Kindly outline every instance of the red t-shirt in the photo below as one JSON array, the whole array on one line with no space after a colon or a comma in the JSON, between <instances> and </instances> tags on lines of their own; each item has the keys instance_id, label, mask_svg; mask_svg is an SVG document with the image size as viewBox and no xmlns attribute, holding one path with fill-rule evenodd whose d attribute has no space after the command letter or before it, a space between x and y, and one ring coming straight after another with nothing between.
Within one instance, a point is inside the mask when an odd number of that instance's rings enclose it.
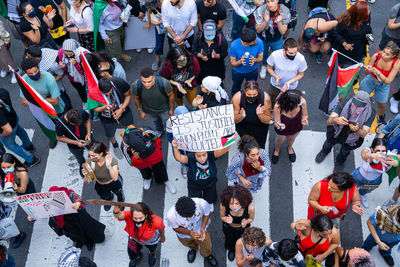
<instances>
[{"instance_id":1,"label":"red t-shirt","mask_svg":"<svg viewBox=\"0 0 400 267\"><path fill-rule=\"evenodd\" d=\"M158 231L165 229L165 226L162 219L156 215L152 215L153 222L151 227L149 226L147 222L142 226L138 229L136 229L136 235L135 232L135 228L134 222L131 215L131 211L123 211L124 217L125 215L124 221L126 222L126 226L124 230L128 233L130 237L132 237L141 242L144 242L152 239L152 238L158 229Z\"/></svg>"}]
</instances>

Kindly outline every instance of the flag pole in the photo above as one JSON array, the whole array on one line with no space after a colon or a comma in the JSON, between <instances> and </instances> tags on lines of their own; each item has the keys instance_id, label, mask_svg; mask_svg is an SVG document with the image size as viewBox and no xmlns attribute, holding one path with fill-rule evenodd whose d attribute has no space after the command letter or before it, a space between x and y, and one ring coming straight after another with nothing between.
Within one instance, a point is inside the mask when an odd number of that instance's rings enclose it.
<instances>
[{"instance_id":1,"label":"flag pole","mask_svg":"<svg viewBox=\"0 0 400 267\"><path fill-rule=\"evenodd\" d=\"M364 64L355 60L352 58L340 52L333 48L331 48L333 52L336 52L341 55L354 62L358 64L362 64L360 65L365 68Z\"/></svg>"},{"instance_id":2,"label":"flag pole","mask_svg":"<svg viewBox=\"0 0 400 267\"><path fill-rule=\"evenodd\" d=\"M69 128L65 125L59 117L57 117L57 121L61 123L65 129L67 129L70 134L74 137L74 139L80 143L82 143L79 141L81 141ZM86 148L87 149L85 145L84 148Z\"/></svg>"}]
</instances>

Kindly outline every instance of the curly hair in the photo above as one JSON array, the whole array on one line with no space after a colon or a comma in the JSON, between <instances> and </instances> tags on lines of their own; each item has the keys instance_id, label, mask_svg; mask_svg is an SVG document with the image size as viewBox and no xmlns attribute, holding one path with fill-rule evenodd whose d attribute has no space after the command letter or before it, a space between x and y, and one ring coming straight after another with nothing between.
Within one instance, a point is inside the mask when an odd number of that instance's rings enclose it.
<instances>
[{"instance_id":1,"label":"curly hair","mask_svg":"<svg viewBox=\"0 0 400 267\"><path fill-rule=\"evenodd\" d=\"M266 236L262 229L257 227L249 227L244 230L243 237L245 244L257 245L259 247L265 246L264 245L266 241Z\"/></svg>"},{"instance_id":2,"label":"curly hair","mask_svg":"<svg viewBox=\"0 0 400 267\"><path fill-rule=\"evenodd\" d=\"M196 205L194 201L194 200L189 197L185 196L181 196L177 201L175 205L176 212L181 216L185 218L187 218L192 217L195 213L196 209Z\"/></svg>"},{"instance_id":3,"label":"curly hair","mask_svg":"<svg viewBox=\"0 0 400 267\"><path fill-rule=\"evenodd\" d=\"M301 105L301 92L297 90L288 90L283 93L277 98L277 103L278 103L281 110L281 111L288 112L292 111L293 110L300 105Z\"/></svg>"},{"instance_id":4,"label":"curly hair","mask_svg":"<svg viewBox=\"0 0 400 267\"><path fill-rule=\"evenodd\" d=\"M220 197L221 204L226 208L228 209L230 203L232 199L237 199L241 206L244 208L248 207L251 203L253 199L251 194L248 189L238 184L235 184L237 185L225 187L222 191Z\"/></svg>"},{"instance_id":5,"label":"curly hair","mask_svg":"<svg viewBox=\"0 0 400 267\"><path fill-rule=\"evenodd\" d=\"M354 248L349 251L349 262L352 267L375 267L375 263L369 252L361 248Z\"/></svg>"},{"instance_id":6,"label":"curly hair","mask_svg":"<svg viewBox=\"0 0 400 267\"><path fill-rule=\"evenodd\" d=\"M139 203L136 203L135 207L131 207L130 212L131 212L131 216L133 217L133 213L134 211L143 213L146 217L146 220L150 228L152 227L153 220L152 215L154 214L152 210L151 210L149 206L142 202L137 202ZM136 226L135 229L136 232L138 230Z\"/></svg>"},{"instance_id":7,"label":"curly hair","mask_svg":"<svg viewBox=\"0 0 400 267\"><path fill-rule=\"evenodd\" d=\"M331 180L337 185L339 190L342 191L352 188L355 184L355 181L352 175L346 172L337 172L330 175L325 179L327 180Z\"/></svg>"}]
</instances>

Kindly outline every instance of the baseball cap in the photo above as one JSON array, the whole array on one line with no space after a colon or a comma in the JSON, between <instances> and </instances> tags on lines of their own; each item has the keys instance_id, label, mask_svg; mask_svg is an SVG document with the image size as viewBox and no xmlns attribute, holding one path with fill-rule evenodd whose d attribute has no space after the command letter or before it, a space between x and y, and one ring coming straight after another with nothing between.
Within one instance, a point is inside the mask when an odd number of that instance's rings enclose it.
<instances>
[{"instance_id":1,"label":"baseball cap","mask_svg":"<svg viewBox=\"0 0 400 267\"><path fill-rule=\"evenodd\" d=\"M355 95L352 100L352 103L360 107L365 107L369 102L370 104L370 98L368 93L360 90Z\"/></svg>"}]
</instances>

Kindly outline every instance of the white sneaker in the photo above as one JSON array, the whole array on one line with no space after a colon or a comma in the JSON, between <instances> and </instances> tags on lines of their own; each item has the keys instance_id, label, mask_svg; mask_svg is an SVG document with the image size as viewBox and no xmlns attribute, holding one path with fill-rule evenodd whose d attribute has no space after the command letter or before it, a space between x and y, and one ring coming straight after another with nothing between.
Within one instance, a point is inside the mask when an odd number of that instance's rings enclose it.
<instances>
[{"instance_id":1,"label":"white sneaker","mask_svg":"<svg viewBox=\"0 0 400 267\"><path fill-rule=\"evenodd\" d=\"M136 49L136 52L139 53L143 50L140 48L141 49Z\"/></svg>"},{"instance_id":2,"label":"white sneaker","mask_svg":"<svg viewBox=\"0 0 400 267\"><path fill-rule=\"evenodd\" d=\"M121 149L118 147L113 147L114 153L115 156L119 159L123 159L123 155Z\"/></svg>"},{"instance_id":3,"label":"white sneaker","mask_svg":"<svg viewBox=\"0 0 400 267\"><path fill-rule=\"evenodd\" d=\"M13 84L17 83L17 81L15 73L12 73L11 82Z\"/></svg>"},{"instance_id":4,"label":"white sneaker","mask_svg":"<svg viewBox=\"0 0 400 267\"><path fill-rule=\"evenodd\" d=\"M145 190L149 190L151 186L152 179L144 179L143 188Z\"/></svg>"},{"instance_id":5,"label":"white sneaker","mask_svg":"<svg viewBox=\"0 0 400 267\"><path fill-rule=\"evenodd\" d=\"M181 165L181 173L184 179L187 179L187 170L188 172L187 166L183 165Z\"/></svg>"},{"instance_id":6,"label":"white sneaker","mask_svg":"<svg viewBox=\"0 0 400 267\"><path fill-rule=\"evenodd\" d=\"M7 76L7 71L2 71L4 70L0 71L0 77L3 78Z\"/></svg>"},{"instance_id":7,"label":"white sneaker","mask_svg":"<svg viewBox=\"0 0 400 267\"><path fill-rule=\"evenodd\" d=\"M154 49L155 48L147 48L147 52L150 54L153 53Z\"/></svg>"},{"instance_id":8,"label":"white sneaker","mask_svg":"<svg viewBox=\"0 0 400 267\"><path fill-rule=\"evenodd\" d=\"M368 0L368 3L373 4L375 3L375 0Z\"/></svg>"},{"instance_id":9,"label":"white sneaker","mask_svg":"<svg viewBox=\"0 0 400 267\"><path fill-rule=\"evenodd\" d=\"M362 195L360 194L361 201L364 208L368 208L369 206L368 200L366 196L364 195Z\"/></svg>"},{"instance_id":10,"label":"white sneaker","mask_svg":"<svg viewBox=\"0 0 400 267\"><path fill-rule=\"evenodd\" d=\"M262 65L261 67L260 74L259 74L261 79L265 79L266 77L267 69L265 65Z\"/></svg>"},{"instance_id":11,"label":"white sneaker","mask_svg":"<svg viewBox=\"0 0 400 267\"><path fill-rule=\"evenodd\" d=\"M177 191L176 187L174 186L172 182L168 181L164 183L166 184L165 185L169 192L173 194L175 194Z\"/></svg>"},{"instance_id":12,"label":"white sneaker","mask_svg":"<svg viewBox=\"0 0 400 267\"><path fill-rule=\"evenodd\" d=\"M394 97L391 97L390 100L390 111L395 114L397 114L399 111L398 107L399 103L399 101L395 100Z\"/></svg>"}]
</instances>

